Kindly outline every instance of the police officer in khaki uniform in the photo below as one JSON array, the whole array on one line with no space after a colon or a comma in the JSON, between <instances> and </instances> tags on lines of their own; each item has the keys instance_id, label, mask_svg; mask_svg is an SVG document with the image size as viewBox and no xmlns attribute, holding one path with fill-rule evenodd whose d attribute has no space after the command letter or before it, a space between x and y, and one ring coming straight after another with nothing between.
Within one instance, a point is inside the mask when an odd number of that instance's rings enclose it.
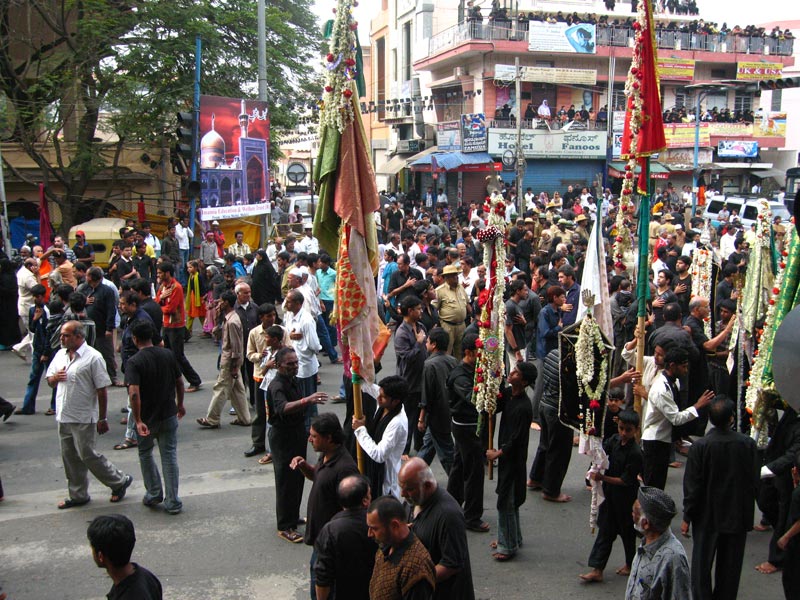
<instances>
[{"instance_id":1,"label":"police officer in khaki uniform","mask_svg":"<svg viewBox=\"0 0 800 600\"><path fill-rule=\"evenodd\" d=\"M458 283L459 268L454 265L447 265L443 270L444 283L436 288L436 304L439 314L440 326L449 334L450 340L447 352L460 361L462 357L462 349L461 344L465 329L465 320L471 312L471 307L465 291Z\"/></svg>"}]
</instances>

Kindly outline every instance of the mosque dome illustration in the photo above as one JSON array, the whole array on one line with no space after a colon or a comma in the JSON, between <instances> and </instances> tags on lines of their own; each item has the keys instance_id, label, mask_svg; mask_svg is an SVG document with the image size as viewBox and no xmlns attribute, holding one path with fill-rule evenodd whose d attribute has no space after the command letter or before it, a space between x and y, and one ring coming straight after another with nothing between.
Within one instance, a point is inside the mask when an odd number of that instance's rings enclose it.
<instances>
[{"instance_id":1,"label":"mosque dome illustration","mask_svg":"<svg viewBox=\"0 0 800 600\"><path fill-rule=\"evenodd\" d=\"M211 130L202 137L200 144L200 168L217 168L225 159L225 141L215 130L215 115L212 113L211 122Z\"/></svg>"}]
</instances>

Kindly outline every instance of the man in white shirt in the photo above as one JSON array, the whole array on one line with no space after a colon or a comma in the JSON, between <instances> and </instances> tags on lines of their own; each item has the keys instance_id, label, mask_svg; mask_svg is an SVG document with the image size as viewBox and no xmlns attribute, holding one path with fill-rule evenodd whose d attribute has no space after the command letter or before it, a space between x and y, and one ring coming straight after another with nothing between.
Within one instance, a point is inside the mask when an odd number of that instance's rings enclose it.
<instances>
[{"instance_id":1,"label":"man in white shirt","mask_svg":"<svg viewBox=\"0 0 800 600\"><path fill-rule=\"evenodd\" d=\"M731 254L735 251L735 241L739 231L738 227L731 224L728 228L727 232L720 238L720 253L723 259L727 260Z\"/></svg>"},{"instance_id":2,"label":"man in white shirt","mask_svg":"<svg viewBox=\"0 0 800 600\"><path fill-rule=\"evenodd\" d=\"M378 407L368 430L365 417L361 419L352 418L352 427L359 445L370 459L366 472L372 482L373 495L392 495L400 500L399 473L402 463L402 455L408 435L408 421L403 406L403 399L408 396L408 385L401 376L388 376L381 381L377 398Z\"/></svg>"},{"instance_id":3,"label":"man in white shirt","mask_svg":"<svg viewBox=\"0 0 800 600\"><path fill-rule=\"evenodd\" d=\"M687 376L689 356L684 347L672 346L666 350L664 361L664 369L654 382L649 391L642 432L643 468L644 481L646 485L664 489L668 471L670 447L672 443L672 428L689 422L699 417L698 410L708 405L714 397L714 393L709 390L703 393L694 405L682 411L678 410L677 401L679 393L679 379Z\"/></svg>"},{"instance_id":4,"label":"man in white shirt","mask_svg":"<svg viewBox=\"0 0 800 600\"><path fill-rule=\"evenodd\" d=\"M436 200L438 204L443 204L441 203L447 204L448 202L448 198L443 188L439 188L438 191L438 195Z\"/></svg>"},{"instance_id":5,"label":"man in white shirt","mask_svg":"<svg viewBox=\"0 0 800 600\"><path fill-rule=\"evenodd\" d=\"M284 302L284 327L289 334L290 345L295 351L299 363L298 367L297 380L301 394L309 397L317 391L316 377L319 370L319 362L316 355L322 348L316 332L316 321L307 310L304 310L305 298L303 293L298 289L291 289ZM305 423L306 433L310 430L310 421L318 412L316 404L312 404L307 407L305 415Z\"/></svg>"},{"instance_id":6,"label":"man in white shirt","mask_svg":"<svg viewBox=\"0 0 800 600\"><path fill-rule=\"evenodd\" d=\"M534 198L535 198L533 193L532 188L528 187L524 195L525 206L526 210L532 210L535 206Z\"/></svg>"},{"instance_id":7,"label":"man in white shirt","mask_svg":"<svg viewBox=\"0 0 800 600\"><path fill-rule=\"evenodd\" d=\"M189 260L191 253L191 246L194 235L193 230L188 227L188 218L182 215L175 227L175 236L178 241L181 257L181 267L179 272L183 278L182 283L186 284L186 266Z\"/></svg>"},{"instance_id":8,"label":"man in white shirt","mask_svg":"<svg viewBox=\"0 0 800 600\"><path fill-rule=\"evenodd\" d=\"M298 253L303 252L310 254L319 254L319 240L313 236L311 223L304 224L304 237L297 241L295 248Z\"/></svg>"},{"instance_id":9,"label":"man in white shirt","mask_svg":"<svg viewBox=\"0 0 800 600\"><path fill-rule=\"evenodd\" d=\"M156 258L160 258L161 249L161 245L160 241L156 236L152 234L151 229L151 225L149 221L144 221L142 224L143 241L144 240L146 244L153 248ZM177 225L176 228L177 231Z\"/></svg>"},{"instance_id":10,"label":"man in white shirt","mask_svg":"<svg viewBox=\"0 0 800 600\"><path fill-rule=\"evenodd\" d=\"M90 471L102 483L112 490L111 503L122 501L133 479L132 475L126 475L95 449L96 434L102 435L109 430L107 419L107 387L111 384L102 355L86 343L84 326L78 321L68 321L61 326L61 341L63 348L57 352L47 370L47 380L50 387L56 389L56 418L59 433L62 459L68 483L69 496L57 505L60 510L87 504L90 500L88 475Z\"/></svg>"}]
</instances>

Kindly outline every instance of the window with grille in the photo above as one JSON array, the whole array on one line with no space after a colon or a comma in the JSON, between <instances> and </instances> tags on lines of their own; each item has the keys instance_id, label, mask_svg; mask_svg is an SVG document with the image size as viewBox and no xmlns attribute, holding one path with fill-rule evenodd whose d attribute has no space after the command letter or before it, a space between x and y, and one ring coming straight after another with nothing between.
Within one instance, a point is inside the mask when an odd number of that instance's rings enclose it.
<instances>
[{"instance_id":1,"label":"window with grille","mask_svg":"<svg viewBox=\"0 0 800 600\"><path fill-rule=\"evenodd\" d=\"M782 89L777 89L772 92L770 111L774 112L781 112L782 96Z\"/></svg>"},{"instance_id":2,"label":"window with grille","mask_svg":"<svg viewBox=\"0 0 800 600\"><path fill-rule=\"evenodd\" d=\"M735 96L734 105L734 111L748 111L752 109L753 101L752 94L748 93L743 93L737 92Z\"/></svg>"}]
</instances>

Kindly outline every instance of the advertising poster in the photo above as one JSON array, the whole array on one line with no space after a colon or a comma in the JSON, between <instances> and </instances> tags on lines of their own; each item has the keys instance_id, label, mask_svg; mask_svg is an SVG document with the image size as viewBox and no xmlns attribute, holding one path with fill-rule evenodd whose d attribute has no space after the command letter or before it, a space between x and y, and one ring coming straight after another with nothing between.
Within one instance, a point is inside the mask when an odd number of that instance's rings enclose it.
<instances>
[{"instance_id":1,"label":"advertising poster","mask_svg":"<svg viewBox=\"0 0 800 600\"><path fill-rule=\"evenodd\" d=\"M200 142L200 218L204 221L246 217L270 212L270 195L268 149L270 121L266 102L213 96L201 96L199 128Z\"/></svg>"},{"instance_id":2,"label":"advertising poster","mask_svg":"<svg viewBox=\"0 0 800 600\"><path fill-rule=\"evenodd\" d=\"M737 62L737 69L736 80L754 80L782 78L783 63L755 62Z\"/></svg>"},{"instance_id":3,"label":"advertising poster","mask_svg":"<svg viewBox=\"0 0 800 600\"><path fill-rule=\"evenodd\" d=\"M771 112L764 115L756 114L754 122L753 133L755 137L765 137L786 138L786 112Z\"/></svg>"},{"instance_id":4,"label":"advertising poster","mask_svg":"<svg viewBox=\"0 0 800 600\"><path fill-rule=\"evenodd\" d=\"M474 113L472 114L463 114L461 118L461 151L465 153L478 152L486 152L488 147L488 138L485 114L481 113Z\"/></svg>"},{"instance_id":5,"label":"advertising poster","mask_svg":"<svg viewBox=\"0 0 800 600\"><path fill-rule=\"evenodd\" d=\"M437 123L436 127L437 131L437 147L438 151L449 152L461 151L461 136L460 121L450 121L446 122Z\"/></svg>"},{"instance_id":6,"label":"advertising poster","mask_svg":"<svg viewBox=\"0 0 800 600\"><path fill-rule=\"evenodd\" d=\"M669 58L658 56L658 74L661 79L677 81L692 81L694 78L695 64L695 59Z\"/></svg>"},{"instance_id":7,"label":"advertising poster","mask_svg":"<svg viewBox=\"0 0 800 600\"><path fill-rule=\"evenodd\" d=\"M596 25L583 23L571 25L565 22L549 23L529 21L529 51L550 52L579 53L596 54Z\"/></svg>"},{"instance_id":8,"label":"advertising poster","mask_svg":"<svg viewBox=\"0 0 800 600\"><path fill-rule=\"evenodd\" d=\"M664 129L667 148L680 148L693 147L695 142L695 124L691 123L673 123L664 125ZM700 123L699 146L707 147L711 144L710 140L709 123Z\"/></svg>"},{"instance_id":9,"label":"advertising poster","mask_svg":"<svg viewBox=\"0 0 800 600\"><path fill-rule=\"evenodd\" d=\"M718 149L718 156L728 158L728 157L739 158L753 158L758 156L758 142L753 140L724 140L719 142Z\"/></svg>"}]
</instances>

